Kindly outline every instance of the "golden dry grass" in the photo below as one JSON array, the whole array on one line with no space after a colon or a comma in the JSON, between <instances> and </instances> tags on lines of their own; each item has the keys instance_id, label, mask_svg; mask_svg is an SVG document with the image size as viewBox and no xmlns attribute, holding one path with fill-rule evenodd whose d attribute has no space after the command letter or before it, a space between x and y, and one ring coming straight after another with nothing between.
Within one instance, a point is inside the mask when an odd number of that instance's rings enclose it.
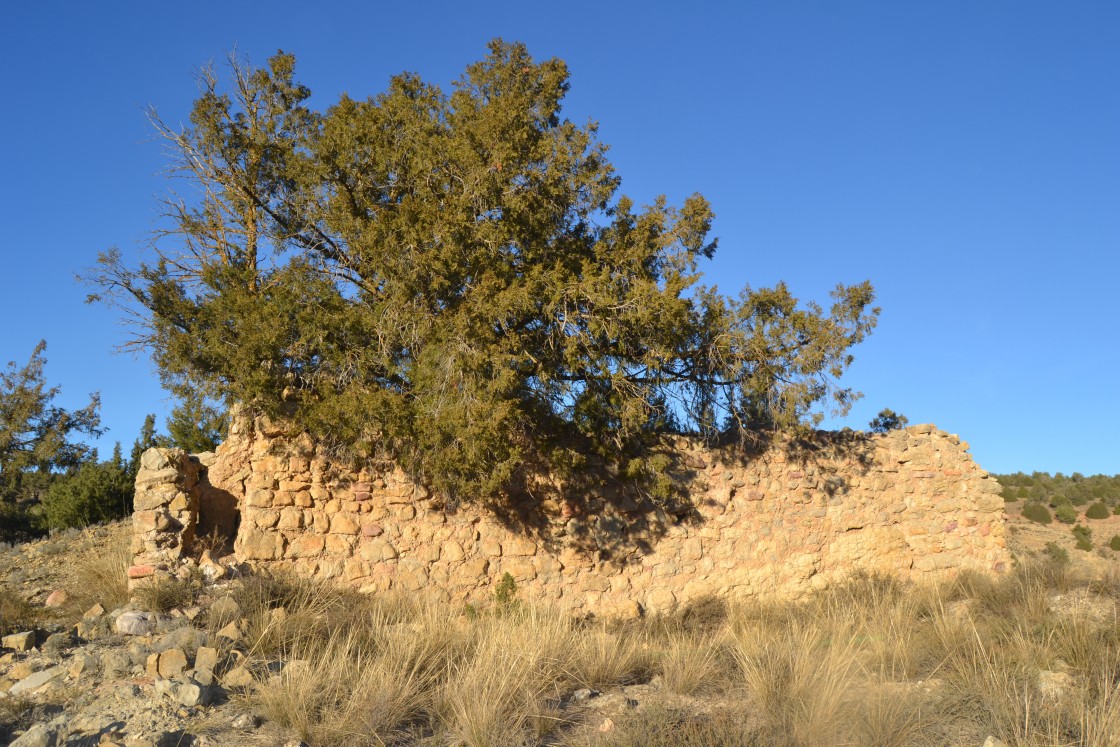
<instances>
[{"instance_id":1,"label":"golden dry grass","mask_svg":"<svg viewBox=\"0 0 1120 747\"><path fill-rule=\"evenodd\" d=\"M1116 609L1111 579L1076 578L1063 568L1025 565L998 580L971 574L937 588L917 588L886 577L862 575L796 603L733 603L712 614L649 619L622 625L583 621L523 601L510 611L463 616L436 602L365 597L307 581L268 579L247 582L239 596L252 631L248 653L260 662L288 661L280 675L264 675L250 699L258 711L313 747L404 744L489 746L599 745L603 747L674 745L880 745L884 747L981 744L989 733L1016 747L1118 747L1120 736L1120 631L1115 620L1072 616L1054 608L1055 595L1078 591ZM622 693L639 705L611 715L612 729L598 730L606 717L590 703L574 704L572 694L581 687ZM1048 677L1061 683L1056 691L1043 681Z\"/></svg>"}]
</instances>

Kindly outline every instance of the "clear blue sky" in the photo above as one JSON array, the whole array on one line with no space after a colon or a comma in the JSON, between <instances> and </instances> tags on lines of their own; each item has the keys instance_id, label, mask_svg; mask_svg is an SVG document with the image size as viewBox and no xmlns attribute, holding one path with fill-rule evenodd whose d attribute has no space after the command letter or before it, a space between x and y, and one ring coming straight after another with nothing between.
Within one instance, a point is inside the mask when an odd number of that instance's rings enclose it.
<instances>
[{"instance_id":1,"label":"clear blue sky","mask_svg":"<svg viewBox=\"0 0 1120 747\"><path fill-rule=\"evenodd\" d=\"M160 146L152 141L141 107L154 103L168 122L182 120L196 92L191 70L235 47L258 64L279 47L297 54L300 76L324 108L344 90L359 98L381 91L390 75L407 69L446 85L497 36L524 41L536 57L560 56L569 63L573 82L565 113L574 120L597 119L627 193L642 203L663 192L675 201L696 190L713 202L721 249L706 275L726 292L786 280L801 297L823 300L834 283L871 279L883 310L879 328L861 347L845 381L866 394L843 423L860 429L883 406L963 436L980 464L991 471L1120 472L1120 398L1116 390L1120 350L1120 88L1120 4L1113 2L837 2L613 3L554 3L372 3L351 2L7 3L3 11L0 213L3 226L0 361L25 360L40 337L49 341L47 374L71 407L97 389L103 396L104 452L116 438L129 445L145 413L170 409L148 361L110 352L125 338L111 311L82 304L85 291L72 278L113 244L134 259L153 222L156 197L166 191Z\"/></svg>"}]
</instances>

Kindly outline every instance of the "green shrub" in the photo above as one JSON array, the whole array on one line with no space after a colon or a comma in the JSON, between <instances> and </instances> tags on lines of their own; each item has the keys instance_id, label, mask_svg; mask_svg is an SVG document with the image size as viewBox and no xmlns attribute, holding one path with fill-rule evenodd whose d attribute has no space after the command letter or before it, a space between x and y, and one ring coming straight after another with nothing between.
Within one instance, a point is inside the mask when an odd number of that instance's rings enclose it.
<instances>
[{"instance_id":1,"label":"green shrub","mask_svg":"<svg viewBox=\"0 0 1120 747\"><path fill-rule=\"evenodd\" d=\"M1118 503L1115 507L1113 511L1114 515L1120 515L1120 503Z\"/></svg>"},{"instance_id":2,"label":"green shrub","mask_svg":"<svg viewBox=\"0 0 1120 747\"><path fill-rule=\"evenodd\" d=\"M1110 548L1115 551L1120 552L1120 534L1114 535L1109 544Z\"/></svg>"},{"instance_id":3,"label":"green shrub","mask_svg":"<svg viewBox=\"0 0 1120 747\"><path fill-rule=\"evenodd\" d=\"M1088 498L1081 494L1075 494L1070 497L1071 503L1076 506L1082 506L1088 504Z\"/></svg>"},{"instance_id":4,"label":"green shrub","mask_svg":"<svg viewBox=\"0 0 1120 747\"><path fill-rule=\"evenodd\" d=\"M1098 502L1091 505L1086 511L1085 515L1087 519L1107 519L1111 514L1108 507L1103 502Z\"/></svg>"},{"instance_id":5,"label":"green shrub","mask_svg":"<svg viewBox=\"0 0 1120 747\"><path fill-rule=\"evenodd\" d=\"M1082 525L1074 525L1071 530L1077 541L1076 544L1077 549L1088 551L1094 547L1091 539L1092 531L1088 526Z\"/></svg>"},{"instance_id":6,"label":"green shrub","mask_svg":"<svg viewBox=\"0 0 1120 747\"><path fill-rule=\"evenodd\" d=\"M501 610L508 610L516 604L517 586L515 580L510 573L505 572L496 587L494 593L495 602Z\"/></svg>"},{"instance_id":7,"label":"green shrub","mask_svg":"<svg viewBox=\"0 0 1120 747\"><path fill-rule=\"evenodd\" d=\"M42 498L43 519L49 529L54 529L86 526L128 516L132 511L133 485L124 464L118 459L98 463L86 462L72 475L59 477Z\"/></svg>"},{"instance_id":8,"label":"green shrub","mask_svg":"<svg viewBox=\"0 0 1120 747\"><path fill-rule=\"evenodd\" d=\"M1071 505L1065 504L1057 507L1054 513L1054 515L1061 523L1072 524L1076 522L1078 517L1078 511Z\"/></svg>"},{"instance_id":9,"label":"green shrub","mask_svg":"<svg viewBox=\"0 0 1120 747\"><path fill-rule=\"evenodd\" d=\"M1072 505L1071 499L1065 495L1054 495L1050 501L1050 505L1055 508L1065 505Z\"/></svg>"},{"instance_id":10,"label":"green shrub","mask_svg":"<svg viewBox=\"0 0 1120 747\"><path fill-rule=\"evenodd\" d=\"M1037 502L1029 502L1024 507L1022 513L1023 517L1040 524L1049 524L1053 521L1050 511L1044 504Z\"/></svg>"},{"instance_id":11,"label":"green shrub","mask_svg":"<svg viewBox=\"0 0 1120 747\"><path fill-rule=\"evenodd\" d=\"M1044 551L1045 555L1055 562L1064 564L1069 562L1069 555L1067 551L1056 542L1048 542L1045 547Z\"/></svg>"}]
</instances>

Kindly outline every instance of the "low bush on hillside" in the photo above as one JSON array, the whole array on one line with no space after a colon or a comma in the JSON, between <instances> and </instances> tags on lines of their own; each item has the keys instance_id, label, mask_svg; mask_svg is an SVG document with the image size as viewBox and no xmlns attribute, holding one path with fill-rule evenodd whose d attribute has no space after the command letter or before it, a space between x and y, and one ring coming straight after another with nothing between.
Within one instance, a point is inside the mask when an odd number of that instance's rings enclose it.
<instances>
[{"instance_id":1,"label":"low bush on hillside","mask_svg":"<svg viewBox=\"0 0 1120 747\"><path fill-rule=\"evenodd\" d=\"M1023 517L1040 524L1050 524L1052 521L1052 517L1048 508L1040 502L1029 502L1024 507L1022 513Z\"/></svg>"},{"instance_id":2,"label":"low bush on hillside","mask_svg":"<svg viewBox=\"0 0 1120 747\"><path fill-rule=\"evenodd\" d=\"M1092 539L1092 530L1088 527L1084 525L1075 525L1071 530L1076 540L1076 548L1080 550L1088 551L1092 550L1093 546Z\"/></svg>"},{"instance_id":3,"label":"low bush on hillside","mask_svg":"<svg viewBox=\"0 0 1120 747\"><path fill-rule=\"evenodd\" d=\"M1060 522L1068 524L1072 524L1076 522L1078 517L1078 512L1071 504L1065 504L1057 507L1054 513L1054 517Z\"/></svg>"},{"instance_id":4,"label":"low bush on hillside","mask_svg":"<svg viewBox=\"0 0 1120 747\"><path fill-rule=\"evenodd\" d=\"M1109 544L1110 549L1120 552L1120 534L1116 534L1118 535L1114 535Z\"/></svg>"},{"instance_id":5,"label":"low bush on hillside","mask_svg":"<svg viewBox=\"0 0 1120 747\"><path fill-rule=\"evenodd\" d=\"M1059 563L1068 563L1070 558L1068 552L1056 542L1047 542L1044 551L1045 555L1053 561Z\"/></svg>"},{"instance_id":6,"label":"low bush on hillside","mask_svg":"<svg viewBox=\"0 0 1120 747\"><path fill-rule=\"evenodd\" d=\"M1097 520L1110 518L1111 512L1108 506L1101 502L1097 502L1089 506L1085 514L1085 518Z\"/></svg>"}]
</instances>

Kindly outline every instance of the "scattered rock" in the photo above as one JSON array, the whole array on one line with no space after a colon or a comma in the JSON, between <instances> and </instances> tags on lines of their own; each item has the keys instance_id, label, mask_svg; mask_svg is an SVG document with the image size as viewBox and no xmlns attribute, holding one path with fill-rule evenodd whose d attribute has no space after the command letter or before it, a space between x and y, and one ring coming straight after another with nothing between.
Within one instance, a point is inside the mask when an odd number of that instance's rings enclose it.
<instances>
[{"instance_id":1,"label":"scattered rock","mask_svg":"<svg viewBox=\"0 0 1120 747\"><path fill-rule=\"evenodd\" d=\"M81 652L76 655L72 658L68 667L68 672L71 677L76 679L86 672L92 672L96 670L98 661L92 654Z\"/></svg>"},{"instance_id":2,"label":"scattered rock","mask_svg":"<svg viewBox=\"0 0 1120 747\"><path fill-rule=\"evenodd\" d=\"M125 635L141 636L150 634L154 626L154 617L151 613L139 611L130 611L122 613L116 620L115 626L118 633Z\"/></svg>"},{"instance_id":3,"label":"scattered rock","mask_svg":"<svg viewBox=\"0 0 1120 747\"><path fill-rule=\"evenodd\" d=\"M30 693L35 691L42 687L54 679L64 674L67 670L61 666L56 666L32 674L13 685L9 691L9 695L16 695L22 693Z\"/></svg>"},{"instance_id":4,"label":"scattered rock","mask_svg":"<svg viewBox=\"0 0 1120 747\"><path fill-rule=\"evenodd\" d=\"M255 682L253 675L244 666L237 666L225 674L221 680L223 685L230 688L246 688L252 686Z\"/></svg>"},{"instance_id":5,"label":"scattered rock","mask_svg":"<svg viewBox=\"0 0 1120 747\"><path fill-rule=\"evenodd\" d=\"M219 620L224 623L224 622L236 620L241 614L241 609L237 602L230 596L224 596L213 603L210 608L210 615L212 620Z\"/></svg>"},{"instance_id":6,"label":"scattered rock","mask_svg":"<svg viewBox=\"0 0 1120 747\"><path fill-rule=\"evenodd\" d=\"M85 612L83 616L84 620L96 620L105 614L105 609L100 603L96 603Z\"/></svg>"},{"instance_id":7,"label":"scattered rock","mask_svg":"<svg viewBox=\"0 0 1120 747\"><path fill-rule=\"evenodd\" d=\"M246 731L256 729L259 725L259 721L256 716L250 713L243 713L235 717L231 723L232 728Z\"/></svg>"},{"instance_id":8,"label":"scattered rock","mask_svg":"<svg viewBox=\"0 0 1120 747\"><path fill-rule=\"evenodd\" d=\"M76 640L72 632L68 631L53 634L47 637L46 641L42 644L41 649L43 653L52 656L57 656L62 652L70 648L76 644Z\"/></svg>"},{"instance_id":9,"label":"scattered rock","mask_svg":"<svg viewBox=\"0 0 1120 747\"><path fill-rule=\"evenodd\" d=\"M44 603L47 608L57 608L66 604L69 599L68 593L62 589L56 589L48 595Z\"/></svg>"},{"instance_id":10,"label":"scattered rock","mask_svg":"<svg viewBox=\"0 0 1120 747\"><path fill-rule=\"evenodd\" d=\"M19 652L25 652L30 650L35 646L36 638L36 631L28 631L4 636L0 640L0 644L5 648L9 648Z\"/></svg>"},{"instance_id":11,"label":"scattered rock","mask_svg":"<svg viewBox=\"0 0 1120 747\"><path fill-rule=\"evenodd\" d=\"M1009 747L1004 741L993 736L989 735L981 747Z\"/></svg>"},{"instance_id":12,"label":"scattered rock","mask_svg":"<svg viewBox=\"0 0 1120 747\"><path fill-rule=\"evenodd\" d=\"M602 733L608 733L613 731L615 727L613 720L607 717L600 725L597 730Z\"/></svg>"},{"instance_id":13,"label":"scattered rock","mask_svg":"<svg viewBox=\"0 0 1120 747\"><path fill-rule=\"evenodd\" d=\"M183 672L188 667L188 661L185 652L180 649L169 649L159 654L158 665L159 676L167 678L172 678Z\"/></svg>"},{"instance_id":14,"label":"scattered rock","mask_svg":"<svg viewBox=\"0 0 1120 747\"><path fill-rule=\"evenodd\" d=\"M571 700L576 702L583 701L596 697L601 693L595 689L584 688L575 691L571 696Z\"/></svg>"},{"instance_id":15,"label":"scattered rock","mask_svg":"<svg viewBox=\"0 0 1120 747\"><path fill-rule=\"evenodd\" d=\"M57 729L45 724L40 723L33 726L16 739L10 743L10 747L55 747L58 743L58 736Z\"/></svg>"}]
</instances>

